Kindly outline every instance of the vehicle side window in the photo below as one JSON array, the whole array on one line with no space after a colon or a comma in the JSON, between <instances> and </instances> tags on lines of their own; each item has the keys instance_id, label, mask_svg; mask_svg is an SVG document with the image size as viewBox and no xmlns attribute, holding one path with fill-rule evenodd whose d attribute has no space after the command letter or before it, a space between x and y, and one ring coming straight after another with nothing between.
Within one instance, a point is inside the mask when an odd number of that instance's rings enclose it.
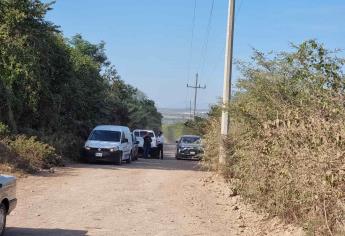
<instances>
[{"instance_id":1,"label":"vehicle side window","mask_svg":"<svg viewBox=\"0 0 345 236\"><path fill-rule=\"evenodd\" d=\"M125 138L130 142L132 139L130 133L126 132L125 134Z\"/></svg>"},{"instance_id":2,"label":"vehicle side window","mask_svg":"<svg viewBox=\"0 0 345 236\"><path fill-rule=\"evenodd\" d=\"M134 134L136 137L140 137L140 133L141 132L137 131L135 132L134 133Z\"/></svg>"},{"instance_id":3,"label":"vehicle side window","mask_svg":"<svg viewBox=\"0 0 345 236\"><path fill-rule=\"evenodd\" d=\"M125 136L124 132L122 132L121 137L121 142L123 142L126 137Z\"/></svg>"}]
</instances>

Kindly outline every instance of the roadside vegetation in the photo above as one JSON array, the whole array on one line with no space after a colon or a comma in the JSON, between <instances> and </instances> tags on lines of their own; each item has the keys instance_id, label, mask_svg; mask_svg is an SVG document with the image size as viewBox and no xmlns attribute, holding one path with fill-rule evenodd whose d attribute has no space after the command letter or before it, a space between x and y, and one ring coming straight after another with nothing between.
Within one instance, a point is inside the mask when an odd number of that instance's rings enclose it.
<instances>
[{"instance_id":1,"label":"roadside vegetation","mask_svg":"<svg viewBox=\"0 0 345 236\"><path fill-rule=\"evenodd\" d=\"M79 34L69 39L65 38L57 26L45 19L46 13L52 9L52 4L45 4L38 0L2 0L0 4L0 51L1 55L0 66L0 127L7 130L3 132L0 142L4 148L15 152L17 156L27 159L28 171L36 170L38 166L46 166L39 161L53 158L54 155L68 157L77 161L79 154L79 149L91 129L98 124L113 124L126 125L132 128L141 128L160 129L162 115L157 110L153 101L149 99L138 89L125 83L107 57L104 42L96 44L89 42ZM1 155L1 161L10 157ZM47 153L38 152L46 149Z\"/></svg>"},{"instance_id":2,"label":"roadside vegetation","mask_svg":"<svg viewBox=\"0 0 345 236\"><path fill-rule=\"evenodd\" d=\"M292 47L292 52L284 52L276 54L266 54L255 51L253 57L253 61L249 63L239 63L242 75L237 84L238 92L233 96L229 109L231 116L231 132L227 141L227 163L225 167L219 167L217 163L219 151L219 116L214 116L209 118L205 136L205 166L211 169L222 169L234 188L234 192L240 194L246 199L275 216L279 216L287 222L302 225L310 235L345 235L345 119L345 78L343 73L344 61L339 55L338 51L329 51L316 41L312 40Z\"/></svg>"},{"instance_id":3,"label":"roadside vegetation","mask_svg":"<svg viewBox=\"0 0 345 236\"><path fill-rule=\"evenodd\" d=\"M207 118L197 116L193 119L188 120L184 122L180 122L171 124L163 124L162 126L162 130L168 143L175 143L176 140L183 135L197 135L202 136L206 134L207 134L207 130L208 128L209 122L208 118L212 118L213 117L214 118L218 117L221 111L221 109L217 106L212 106L209 111L207 115Z\"/></svg>"},{"instance_id":4,"label":"roadside vegetation","mask_svg":"<svg viewBox=\"0 0 345 236\"><path fill-rule=\"evenodd\" d=\"M179 139L182 135L191 134L195 134L199 133L197 132L192 128L185 125L187 124L185 123L180 122L182 123L168 124L163 124L162 126L162 130L163 132L167 143L175 143L175 141Z\"/></svg>"}]
</instances>

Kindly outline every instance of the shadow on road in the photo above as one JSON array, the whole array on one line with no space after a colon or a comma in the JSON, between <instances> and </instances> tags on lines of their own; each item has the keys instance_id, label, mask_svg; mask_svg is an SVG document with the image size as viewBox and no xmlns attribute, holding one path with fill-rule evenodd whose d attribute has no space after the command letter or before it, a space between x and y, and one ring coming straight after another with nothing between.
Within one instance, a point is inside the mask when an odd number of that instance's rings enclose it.
<instances>
[{"instance_id":1,"label":"shadow on road","mask_svg":"<svg viewBox=\"0 0 345 236\"><path fill-rule=\"evenodd\" d=\"M5 235L8 236L87 236L88 231L80 230L76 230L56 229L43 229L23 228L16 228L12 227L7 229Z\"/></svg>"},{"instance_id":2,"label":"shadow on road","mask_svg":"<svg viewBox=\"0 0 345 236\"><path fill-rule=\"evenodd\" d=\"M201 170L199 165L197 161L185 160L177 160L169 158L167 158L162 160L148 159L149 160L144 159L140 159L132 164L133 165L124 166L125 168L132 169L146 169L167 170L187 170L199 171Z\"/></svg>"},{"instance_id":3,"label":"shadow on road","mask_svg":"<svg viewBox=\"0 0 345 236\"><path fill-rule=\"evenodd\" d=\"M101 162L89 164L78 164L71 166L74 168L80 168L103 169L143 169L166 170L174 170L191 171L189 170L196 171L200 171L199 161L185 160L175 160L175 151L176 145L165 145L164 160L156 159L146 159L140 158L136 161L132 162L131 164L127 164L123 163L120 167L119 165L114 165L113 163Z\"/></svg>"},{"instance_id":4,"label":"shadow on road","mask_svg":"<svg viewBox=\"0 0 345 236\"><path fill-rule=\"evenodd\" d=\"M164 160L156 159L150 159L152 158L146 159L140 158L136 161L134 161L130 164L126 164L124 161L122 165L117 165L113 163L109 162L102 162L102 161L86 164L70 164L65 167L62 172L51 174L47 174L47 176L52 177L67 176L65 175L73 176L77 176L78 174L75 170L81 168L86 169L106 169L110 170L133 169L141 169L164 170L170 170L193 171L201 171L201 169L198 161L188 160L175 160L175 151L176 145L166 145L164 155ZM44 176L43 174L39 176Z\"/></svg>"},{"instance_id":5,"label":"shadow on road","mask_svg":"<svg viewBox=\"0 0 345 236\"><path fill-rule=\"evenodd\" d=\"M142 169L165 170L170 170L193 171L201 171L198 161L184 160L176 160L168 157L162 160L158 159L144 159L140 158L136 161L132 162L131 164L127 164L123 163L121 166L117 165L107 162L100 162L89 164L79 164L71 165L72 169L79 168L102 169L116 170L123 169Z\"/></svg>"}]
</instances>

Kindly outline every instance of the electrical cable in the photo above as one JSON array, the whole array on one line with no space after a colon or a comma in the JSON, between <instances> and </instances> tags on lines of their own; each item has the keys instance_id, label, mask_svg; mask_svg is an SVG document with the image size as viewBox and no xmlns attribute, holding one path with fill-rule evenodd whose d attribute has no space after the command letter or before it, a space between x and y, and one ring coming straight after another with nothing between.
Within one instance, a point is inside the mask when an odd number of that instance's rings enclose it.
<instances>
[{"instance_id":1,"label":"electrical cable","mask_svg":"<svg viewBox=\"0 0 345 236\"><path fill-rule=\"evenodd\" d=\"M189 60L187 72L187 84L191 83L190 82L191 67L193 56L193 55L194 37L196 21L196 20L197 0L195 0L194 3L193 15L192 22L191 38L190 45ZM190 104L189 97L189 90L187 87L186 96L186 108L190 109L189 108Z\"/></svg>"},{"instance_id":2,"label":"electrical cable","mask_svg":"<svg viewBox=\"0 0 345 236\"><path fill-rule=\"evenodd\" d=\"M200 73L203 74L204 67L205 67L207 51L208 51L209 38L212 26L212 22L213 14L214 10L215 0L212 0L212 3L210 9L209 15L208 22L206 30L205 38L205 42L204 42L201 54L201 63L199 69L200 69Z\"/></svg>"},{"instance_id":3,"label":"electrical cable","mask_svg":"<svg viewBox=\"0 0 345 236\"><path fill-rule=\"evenodd\" d=\"M212 68L214 68L211 71L211 77L212 79L220 63L222 63L221 60L222 56L223 56L222 52L224 52L225 48L225 44L224 47L222 47L221 51L217 54L217 58L219 58ZM240 11L242 8L244 1L245 0L241 0L237 8L235 15L236 19L235 24L236 26L238 23L240 12Z\"/></svg>"}]
</instances>

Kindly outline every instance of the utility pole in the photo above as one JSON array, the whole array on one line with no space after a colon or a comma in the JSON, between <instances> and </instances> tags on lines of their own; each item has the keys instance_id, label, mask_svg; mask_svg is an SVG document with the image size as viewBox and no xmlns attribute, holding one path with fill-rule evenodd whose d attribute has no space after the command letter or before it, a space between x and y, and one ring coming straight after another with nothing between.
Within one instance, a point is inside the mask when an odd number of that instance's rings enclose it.
<instances>
[{"instance_id":1,"label":"utility pole","mask_svg":"<svg viewBox=\"0 0 345 236\"><path fill-rule=\"evenodd\" d=\"M195 89L194 100L193 116L195 120L196 114L197 98L197 93L198 89L206 89L206 85L202 86L201 87L199 83L198 85L198 72L196 75L195 86L191 86L187 84L188 89L189 88L191 88Z\"/></svg>"},{"instance_id":2,"label":"utility pole","mask_svg":"<svg viewBox=\"0 0 345 236\"><path fill-rule=\"evenodd\" d=\"M190 119L192 119L192 101L190 99L190 107L189 105L190 113Z\"/></svg>"},{"instance_id":3,"label":"utility pole","mask_svg":"<svg viewBox=\"0 0 345 236\"><path fill-rule=\"evenodd\" d=\"M223 106L221 122L221 143L220 147L219 164L226 164L226 154L224 144L229 131L230 120L228 111L226 110L231 98L231 83L232 73L233 51L234 25L235 19L235 0L229 0L228 20L227 23L227 36L225 56L224 77L223 100Z\"/></svg>"}]
</instances>

